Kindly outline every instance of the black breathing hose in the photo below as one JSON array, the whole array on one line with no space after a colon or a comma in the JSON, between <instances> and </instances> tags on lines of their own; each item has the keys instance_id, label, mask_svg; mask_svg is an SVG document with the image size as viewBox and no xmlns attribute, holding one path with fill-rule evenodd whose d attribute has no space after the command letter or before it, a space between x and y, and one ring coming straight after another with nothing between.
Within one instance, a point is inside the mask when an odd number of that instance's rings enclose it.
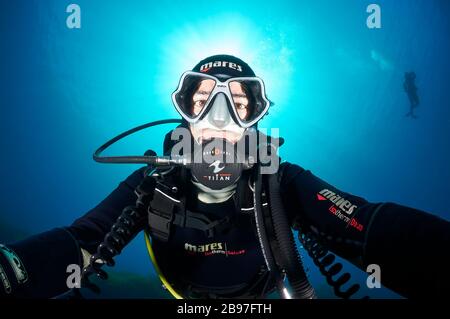
<instances>
[{"instance_id":1,"label":"black breathing hose","mask_svg":"<svg viewBox=\"0 0 450 319\"><path fill-rule=\"evenodd\" d=\"M334 290L335 295L340 298L349 299L359 291L361 285L357 284L350 285L349 281L351 277L350 273L346 272L342 273L343 267L342 263L336 262L336 256L328 251L319 241L312 232L305 232L301 229L298 229L298 236L299 240L312 259L314 263L319 269L322 275L325 276L327 282ZM370 297L366 296L362 299L367 299ZM350 287L345 290L344 286Z\"/></svg>"},{"instance_id":2,"label":"black breathing hose","mask_svg":"<svg viewBox=\"0 0 450 319\"><path fill-rule=\"evenodd\" d=\"M117 136L113 138L98 148L93 155L93 159L97 162L101 163L120 164L136 163L137 164L158 164L155 163L157 156L101 156L101 153L109 147L118 141L136 132L140 131L149 127L165 124L172 124L170 123L179 124L183 122L179 119L168 119L166 120L161 120L148 123L134 128L124 132Z\"/></svg>"},{"instance_id":3,"label":"black breathing hose","mask_svg":"<svg viewBox=\"0 0 450 319\"><path fill-rule=\"evenodd\" d=\"M257 232L262 251L268 270L273 277L276 281L278 290L281 296L283 293L283 284L279 274L278 267L275 261L271 248L266 229L262 207L261 197L262 193L262 177L260 171L260 166L255 167L254 182L254 207L255 217Z\"/></svg>"},{"instance_id":4,"label":"black breathing hose","mask_svg":"<svg viewBox=\"0 0 450 319\"><path fill-rule=\"evenodd\" d=\"M314 290L310 283L304 270L302 262L295 243L291 228L289 225L286 213L283 206L277 174L270 174L268 177L269 198L275 234L280 248L280 264L285 271L290 284L294 291L294 298L301 299L315 299L316 297Z\"/></svg>"},{"instance_id":5,"label":"black breathing hose","mask_svg":"<svg viewBox=\"0 0 450 319\"><path fill-rule=\"evenodd\" d=\"M108 277L107 273L102 268L105 264L111 267L115 265L114 257L120 254L122 250L140 231L144 229L147 221L147 208L152 198L156 183L154 178L145 176L136 189L135 192L138 197L134 205L125 207L120 215L112 226L110 231L106 234L102 242L97 248L96 252L90 258L89 265L83 269L82 282L82 286L88 288L97 293L101 292L99 287L92 283L88 278L94 274L105 281Z\"/></svg>"}]
</instances>

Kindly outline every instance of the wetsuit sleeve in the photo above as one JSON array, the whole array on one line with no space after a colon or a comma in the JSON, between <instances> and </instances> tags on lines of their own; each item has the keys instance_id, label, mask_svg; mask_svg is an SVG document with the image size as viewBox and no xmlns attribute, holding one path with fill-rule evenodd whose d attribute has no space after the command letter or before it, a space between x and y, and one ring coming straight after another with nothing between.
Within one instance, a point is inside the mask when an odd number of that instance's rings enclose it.
<instances>
[{"instance_id":1,"label":"wetsuit sleeve","mask_svg":"<svg viewBox=\"0 0 450 319\"><path fill-rule=\"evenodd\" d=\"M76 265L81 265L81 252L77 242L71 234L65 228L57 228L52 230L33 236L21 241L10 244L0 245L0 298L4 297L35 298L49 298L63 293L68 290L66 283L67 278L69 275L66 271L68 266L73 264Z\"/></svg>"},{"instance_id":2,"label":"wetsuit sleeve","mask_svg":"<svg viewBox=\"0 0 450 319\"><path fill-rule=\"evenodd\" d=\"M392 203L371 203L360 197L342 191L315 176L311 172L293 164L283 163L280 170L280 179L284 202L292 224L299 224L301 228L313 231L329 249L344 258L354 263L365 271L368 264L378 264L381 270L381 282L386 286L406 297L431 297L448 295L449 276L446 275L450 249L450 223L438 217L419 210Z\"/></svg>"},{"instance_id":3,"label":"wetsuit sleeve","mask_svg":"<svg viewBox=\"0 0 450 319\"><path fill-rule=\"evenodd\" d=\"M61 294L67 291L67 281L69 274L67 267L72 264L83 266L81 248L93 253L113 224L126 206L133 205L137 199L134 190L142 180L144 167L136 171L125 180L119 184L117 188L98 205L68 227L56 229L36 235L15 243L0 245L0 297L50 298Z\"/></svg>"},{"instance_id":4,"label":"wetsuit sleeve","mask_svg":"<svg viewBox=\"0 0 450 319\"><path fill-rule=\"evenodd\" d=\"M101 242L110 230L112 226L120 215L125 207L135 204L137 197L135 193L135 189L143 179L144 168L137 170L126 179L119 184L117 188L95 207L89 211L83 216L75 221L68 229L78 241L81 247L86 250L91 254L95 252L97 247Z\"/></svg>"}]
</instances>

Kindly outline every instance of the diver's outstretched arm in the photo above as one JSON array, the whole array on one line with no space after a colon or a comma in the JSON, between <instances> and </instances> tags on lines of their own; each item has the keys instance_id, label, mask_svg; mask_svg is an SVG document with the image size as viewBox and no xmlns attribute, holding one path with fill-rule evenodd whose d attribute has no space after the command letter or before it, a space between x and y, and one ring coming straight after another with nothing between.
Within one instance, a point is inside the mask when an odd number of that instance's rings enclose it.
<instances>
[{"instance_id":1,"label":"diver's outstretched arm","mask_svg":"<svg viewBox=\"0 0 450 319\"><path fill-rule=\"evenodd\" d=\"M72 264L81 266L82 262L81 251L77 241L69 231L65 228L57 228L15 243L0 246L0 297L47 298L56 296L65 292L69 289L66 283L69 273L66 272L68 266Z\"/></svg>"},{"instance_id":2,"label":"diver's outstretched arm","mask_svg":"<svg viewBox=\"0 0 450 319\"><path fill-rule=\"evenodd\" d=\"M57 296L69 290L67 280L70 274L67 270L68 265L77 265L81 268L86 265L86 259L83 255L94 253L97 247L103 240L122 211L127 206L135 204L137 197L134 191L143 177L143 168L136 171L124 181L107 197L97 206L82 217L78 219L69 227L59 228L30 237L22 241L0 246L0 297L49 298Z\"/></svg>"},{"instance_id":3,"label":"diver's outstretched arm","mask_svg":"<svg viewBox=\"0 0 450 319\"><path fill-rule=\"evenodd\" d=\"M143 180L145 167L135 171L125 180L120 183L118 187L101 202L83 216L75 221L68 229L80 243L80 246L91 254L95 252L97 248L122 212L125 207L135 204L137 197L135 190L139 183Z\"/></svg>"},{"instance_id":4,"label":"diver's outstretched arm","mask_svg":"<svg viewBox=\"0 0 450 319\"><path fill-rule=\"evenodd\" d=\"M378 264L381 269L381 281L385 286L406 297L419 298L445 297L449 295L450 278L447 274L450 257L450 223L438 217L419 210L392 203L370 203L364 199L341 191L298 166L286 163L282 165L281 186L283 190L284 201L292 222L296 219L301 225L316 233L325 244L335 253L352 262L365 271L368 264Z\"/></svg>"}]
</instances>

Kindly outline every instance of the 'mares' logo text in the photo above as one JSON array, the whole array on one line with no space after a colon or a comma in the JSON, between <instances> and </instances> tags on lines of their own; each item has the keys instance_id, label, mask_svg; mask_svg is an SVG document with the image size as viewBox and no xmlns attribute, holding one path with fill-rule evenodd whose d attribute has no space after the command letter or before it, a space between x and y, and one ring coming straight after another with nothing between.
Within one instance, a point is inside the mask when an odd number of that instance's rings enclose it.
<instances>
[{"instance_id":1,"label":"'mares' logo text","mask_svg":"<svg viewBox=\"0 0 450 319\"><path fill-rule=\"evenodd\" d=\"M200 67L200 72L208 72L211 68L218 67L226 67L242 72L242 66L238 64L230 62L224 61L214 61L216 62L211 62L204 64Z\"/></svg>"},{"instance_id":2,"label":"'mares' logo text","mask_svg":"<svg viewBox=\"0 0 450 319\"><path fill-rule=\"evenodd\" d=\"M357 207L357 206L352 204L351 202L331 191L327 189L322 189L317 195L318 200L324 200L328 199L329 200L333 203L340 209L348 215L351 215L353 212Z\"/></svg>"},{"instance_id":3,"label":"'mares' logo text","mask_svg":"<svg viewBox=\"0 0 450 319\"><path fill-rule=\"evenodd\" d=\"M197 253L198 252L205 252L217 250L224 250L223 243L217 242L219 243L213 243L202 245L194 245L187 243L185 243L185 250L188 251Z\"/></svg>"},{"instance_id":4,"label":"'mares' logo text","mask_svg":"<svg viewBox=\"0 0 450 319\"><path fill-rule=\"evenodd\" d=\"M227 257L232 256L237 256L242 255L246 253L246 249L231 250L227 249L227 243L216 242L202 245L196 245L188 243L184 243L184 250L190 255L210 256L215 255L222 255Z\"/></svg>"}]
</instances>

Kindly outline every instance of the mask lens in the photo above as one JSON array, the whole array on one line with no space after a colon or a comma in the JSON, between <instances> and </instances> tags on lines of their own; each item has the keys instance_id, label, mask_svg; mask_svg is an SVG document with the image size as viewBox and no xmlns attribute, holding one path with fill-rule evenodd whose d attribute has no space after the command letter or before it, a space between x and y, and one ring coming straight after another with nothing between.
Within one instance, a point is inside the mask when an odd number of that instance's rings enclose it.
<instances>
[{"instance_id":1,"label":"mask lens","mask_svg":"<svg viewBox=\"0 0 450 319\"><path fill-rule=\"evenodd\" d=\"M216 85L216 81L210 78L199 75L194 74L190 74L185 77L180 85L179 91L175 95L175 100L179 108L184 115L192 119L196 119L205 107L210 98L212 92Z\"/></svg>"},{"instance_id":2,"label":"mask lens","mask_svg":"<svg viewBox=\"0 0 450 319\"><path fill-rule=\"evenodd\" d=\"M263 95L263 91L262 84L257 80L247 79L245 80L240 80L230 81L229 88L233 99L234 107L239 119L244 123L249 123L258 118L258 117L262 117L267 110L269 102L268 102Z\"/></svg>"}]
</instances>

